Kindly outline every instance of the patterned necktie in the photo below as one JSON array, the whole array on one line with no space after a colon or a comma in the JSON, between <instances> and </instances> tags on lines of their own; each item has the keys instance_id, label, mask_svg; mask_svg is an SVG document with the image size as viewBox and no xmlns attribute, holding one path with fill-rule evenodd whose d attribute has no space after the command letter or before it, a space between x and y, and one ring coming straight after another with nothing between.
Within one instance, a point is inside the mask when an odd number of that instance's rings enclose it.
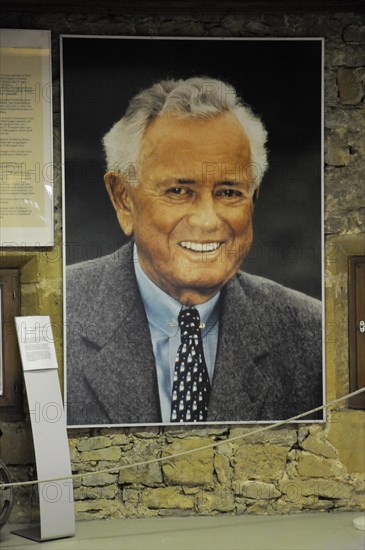
<instances>
[{"instance_id":1,"label":"patterned necktie","mask_svg":"<svg viewBox=\"0 0 365 550\"><path fill-rule=\"evenodd\" d=\"M182 309L179 314L178 318L181 334L181 342L176 356L172 394L171 422L188 422L205 421L207 417L208 404L210 391L210 385L208 372L205 362L201 334L199 313L195 307L187 309Z\"/></svg>"}]
</instances>

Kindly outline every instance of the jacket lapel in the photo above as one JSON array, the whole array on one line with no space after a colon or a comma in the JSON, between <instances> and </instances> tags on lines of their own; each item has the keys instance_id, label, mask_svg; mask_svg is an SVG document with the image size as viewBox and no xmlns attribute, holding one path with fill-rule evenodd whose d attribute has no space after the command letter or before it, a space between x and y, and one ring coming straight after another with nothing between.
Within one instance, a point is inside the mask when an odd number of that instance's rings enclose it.
<instances>
[{"instance_id":1,"label":"jacket lapel","mask_svg":"<svg viewBox=\"0 0 365 550\"><path fill-rule=\"evenodd\" d=\"M93 334L88 331L82 335L97 352L92 366L85 375L87 381L100 405L104 409L107 423L117 424L136 423L153 423L161 421L156 370L148 324L135 277L133 266L133 244L131 243L111 256L105 270L105 277L100 283L99 292L95 299L95 305L91 316L97 330Z\"/></svg>"},{"instance_id":2,"label":"jacket lapel","mask_svg":"<svg viewBox=\"0 0 365 550\"><path fill-rule=\"evenodd\" d=\"M253 304L235 276L222 291L218 348L208 415L208 421L250 421L262 419L262 411L270 386L270 369L268 368L270 357L267 319L265 319L259 304Z\"/></svg>"}]
</instances>

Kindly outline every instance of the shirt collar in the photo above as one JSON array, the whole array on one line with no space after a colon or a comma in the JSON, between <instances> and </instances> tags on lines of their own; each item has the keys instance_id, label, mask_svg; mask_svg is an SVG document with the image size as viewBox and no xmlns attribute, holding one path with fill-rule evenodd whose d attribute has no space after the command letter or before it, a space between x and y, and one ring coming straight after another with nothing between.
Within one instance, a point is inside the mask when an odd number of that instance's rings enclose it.
<instances>
[{"instance_id":1,"label":"shirt collar","mask_svg":"<svg viewBox=\"0 0 365 550\"><path fill-rule=\"evenodd\" d=\"M168 336L175 334L178 326L177 319L180 311L183 306L160 288L145 274L140 265L138 259L138 251L134 243L133 259L135 274L149 323L153 325ZM199 313L201 321L202 334L207 334L214 327L218 320L219 316L219 302L220 292L219 292L206 302L195 306Z\"/></svg>"}]
</instances>

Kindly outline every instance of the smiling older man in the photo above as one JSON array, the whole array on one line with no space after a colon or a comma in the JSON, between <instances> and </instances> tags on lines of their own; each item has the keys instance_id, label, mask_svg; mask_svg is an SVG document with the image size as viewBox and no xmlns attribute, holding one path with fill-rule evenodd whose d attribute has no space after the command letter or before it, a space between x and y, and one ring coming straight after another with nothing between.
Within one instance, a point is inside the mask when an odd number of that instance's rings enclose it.
<instances>
[{"instance_id":1,"label":"smiling older man","mask_svg":"<svg viewBox=\"0 0 365 550\"><path fill-rule=\"evenodd\" d=\"M238 270L253 241L252 219L254 199L267 164L265 147L266 132L260 120L241 102L232 88L220 81L204 78L161 82L142 92L132 100L126 114L104 138L108 167L105 183L122 229L133 240L111 256L70 267L67 273L67 389L68 421L69 425L83 425L186 422L227 422L283 419L319 405L322 401L321 307L318 301L267 280L242 273Z\"/></svg>"}]
</instances>

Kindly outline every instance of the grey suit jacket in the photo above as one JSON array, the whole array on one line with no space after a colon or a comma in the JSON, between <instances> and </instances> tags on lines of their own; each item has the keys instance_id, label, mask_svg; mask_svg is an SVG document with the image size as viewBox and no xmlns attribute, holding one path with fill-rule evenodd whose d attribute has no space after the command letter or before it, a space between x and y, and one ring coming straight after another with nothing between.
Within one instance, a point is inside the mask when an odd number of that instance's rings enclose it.
<instances>
[{"instance_id":1,"label":"grey suit jacket","mask_svg":"<svg viewBox=\"0 0 365 550\"><path fill-rule=\"evenodd\" d=\"M208 422L275 420L288 418L322 404L322 326L320 302L267 280L239 272L222 290L220 305L220 322L217 355L208 412ZM70 267L67 272L67 404L69 425L147 424L161 422L157 377L151 340L147 320L135 277L133 265L132 244L130 243L111 255ZM321 413L310 418L322 418Z\"/></svg>"}]
</instances>

